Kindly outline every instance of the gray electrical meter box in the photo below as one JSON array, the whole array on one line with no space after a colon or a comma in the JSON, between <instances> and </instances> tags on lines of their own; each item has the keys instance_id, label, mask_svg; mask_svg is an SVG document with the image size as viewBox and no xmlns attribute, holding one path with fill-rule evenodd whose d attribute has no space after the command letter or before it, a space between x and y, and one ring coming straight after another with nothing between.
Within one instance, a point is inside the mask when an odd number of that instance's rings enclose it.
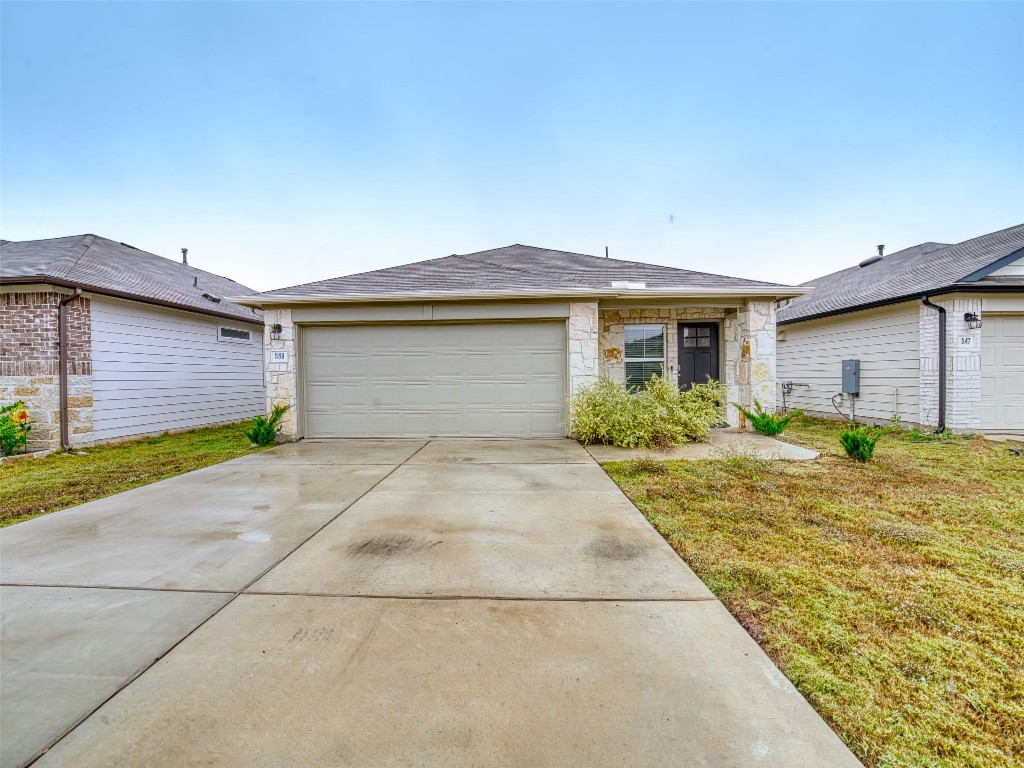
<instances>
[{"instance_id":1,"label":"gray electrical meter box","mask_svg":"<svg viewBox=\"0 0 1024 768\"><path fill-rule=\"evenodd\" d=\"M842 361L842 392L846 394L859 394L860 373L860 361L855 359Z\"/></svg>"}]
</instances>

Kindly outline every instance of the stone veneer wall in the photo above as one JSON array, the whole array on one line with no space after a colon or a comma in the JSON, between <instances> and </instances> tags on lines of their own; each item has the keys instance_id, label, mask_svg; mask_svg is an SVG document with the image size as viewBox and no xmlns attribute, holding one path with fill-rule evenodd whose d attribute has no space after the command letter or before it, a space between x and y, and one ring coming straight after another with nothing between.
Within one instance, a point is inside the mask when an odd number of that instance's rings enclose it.
<instances>
[{"instance_id":1,"label":"stone veneer wall","mask_svg":"<svg viewBox=\"0 0 1024 768\"><path fill-rule=\"evenodd\" d=\"M623 383L625 379L624 366L624 325L629 324L666 324L666 372L669 377L675 377L678 367L678 323L687 321L704 322L725 321L726 311L720 308L633 308L629 309L600 309L600 374Z\"/></svg>"},{"instance_id":2,"label":"stone veneer wall","mask_svg":"<svg viewBox=\"0 0 1024 768\"><path fill-rule=\"evenodd\" d=\"M60 444L60 421L58 304L65 294L54 291L19 292L6 291L0 294L0 403L5 404L21 400L27 404L33 427L27 447L30 451L57 448ZM80 297L68 305L69 356L68 377L69 393L69 431L73 446L92 445L92 380L90 303L88 298Z\"/></svg>"},{"instance_id":3,"label":"stone veneer wall","mask_svg":"<svg viewBox=\"0 0 1024 768\"><path fill-rule=\"evenodd\" d=\"M769 411L775 408L775 375L776 363L775 340L775 306L773 302L750 302L742 309L705 308L701 307L609 309L599 310L600 328L599 358L600 374L624 382L624 325L636 323L661 323L666 325L666 364L672 377L678 370L677 323L688 321L720 322L720 342L723 354L721 375L728 401L727 422L734 426L745 426L745 418L731 403L740 402L750 409L755 398Z\"/></svg>"},{"instance_id":4,"label":"stone veneer wall","mask_svg":"<svg viewBox=\"0 0 1024 768\"><path fill-rule=\"evenodd\" d=\"M969 330L963 318L965 313L972 312L982 315L982 299L933 300L933 303L946 308L947 339L946 426L952 430L967 431L981 429L981 417L977 410L981 400L981 329ZM919 396L920 424L934 426L938 424L938 369L939 312L922 304L919 309L920 325L920 361ZM961 344L961 339L970 339L970 344Z\"/></svg>"},{"instance_id":5,"label":"stone veneer wall","mask_svg":"<svg viewBox=\"0 0 1024 768\"><path fill-rule=\"evenodd\" d=\"M268 413L275 405L290 405L281 422L281 437L288 439L293 439L298 436L297 386L297 357L296 330L293 323L290 309L266 309L264 313L264 346ZM272 356L273 351L284 351L288 357L285 363L273 363ZM274 324L282 325L281 339L271 339L271 329Z\"/></svg>"},{"instance_id":6,"label":"stone veneer wall","mask_svg":"<svg viewBox=\"0 0 1024 768\"><path fill-rule=\"evenodd\" d=\"M596 383L599 375L599 314L597 302L570 303L570 311L568 327L569 383L570 395L574 394L582 387Z\"/></svg>"}]
</instances>

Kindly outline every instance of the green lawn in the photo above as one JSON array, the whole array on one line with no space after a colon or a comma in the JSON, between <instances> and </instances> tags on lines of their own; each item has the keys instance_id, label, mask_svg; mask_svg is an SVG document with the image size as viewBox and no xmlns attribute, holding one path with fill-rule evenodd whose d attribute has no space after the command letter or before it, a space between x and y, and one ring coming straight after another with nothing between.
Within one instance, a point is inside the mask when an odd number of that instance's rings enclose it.
<instances>
[{"instance_id":1,"label":"green lawn","mask_svg":"<svg viewBox=\"0 0 1024 768\"><path fill-rule=\"evenodd\" d=\"M1011 454L1005 445L972 438L916 443L907 433L883 437L872 463L859 464L847 459L838 442L840 423L804 418L790 426L785 440L825 452L816 462L763 462L740 456L718 461L624 462L604 465L607 471L868 767L1021 766L1024 762L1024 459Z\"/></svg>"},{"instance_id":2,"label":"green lawn","mask_svg":"<svg viewBox=\"0 0 1024 768\"><path fill-rule=\"evenodd\" d=\"M84 449L78 452L52 454L42 458L26 458L0 464L0 527L5 526L91 500L115 494L136 487L261 450L252 448L243 433L244 424L232 424Z\"/></svg>"}]
</instances>

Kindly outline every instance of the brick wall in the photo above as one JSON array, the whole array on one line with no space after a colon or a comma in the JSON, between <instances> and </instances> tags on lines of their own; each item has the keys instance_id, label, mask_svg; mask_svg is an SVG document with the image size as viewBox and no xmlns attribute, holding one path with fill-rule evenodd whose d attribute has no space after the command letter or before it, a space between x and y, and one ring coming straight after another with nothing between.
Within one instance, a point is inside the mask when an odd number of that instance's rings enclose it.
<instances>
[{"instance_id":1,"label":"brick wall","mask_svg":"<svg viewBox=\"0 0 1024 768\"><path fill-rule=\"evenodd\" d=\"M947 310L946 355L946 427L956 431L972 431L981 428L981 419L978 409L981 398L981 329L968 329L963 315L969 311L982 315L982 303L980 299L953 299L933 302ZM938 424L939 362L938 352L939 330L939 312L922 304L920 311L920 423L933 426Z\"/></svg>"},{"instance_id":2,"label":"brick wall","mask_svg":"<svg viewBox=\"0 0 1024 768\"><path fill-rule=\"evenodd\" d=\"M28 446L29 451L59 447L60 425L58 304L65 295L54 291L0 293L0 405L20 400L25 402L34 423ZM69 357L69 370L73 442L77 445L91 444L91 373L91 321L89 299L80 297L68 305Z\"/></svg>"}]
</instances>

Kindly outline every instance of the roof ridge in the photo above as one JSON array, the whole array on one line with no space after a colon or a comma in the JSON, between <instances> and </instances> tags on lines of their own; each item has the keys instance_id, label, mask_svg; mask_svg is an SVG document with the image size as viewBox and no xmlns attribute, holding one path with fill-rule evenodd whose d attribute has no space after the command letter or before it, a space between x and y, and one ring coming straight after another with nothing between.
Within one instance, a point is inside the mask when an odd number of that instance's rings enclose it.
<instances>
[{"instance_id":1,"label":"roof ridge","mask_svg":"<svg viewBox=\"0 0 1024 768\"><path fill-rule=\"evenodd\" d=\"M648 267L657 267L685 273L692 275L705 275L733 280L737 280L764 285L791 287L781 283L754 280L727 275L686 268L633 260L620 259L608 256L600 256L585 253L546 248L518 243L512 245L471 253L464 256L472 256L478 253L487 253L517 246L542 251L586 257L602 263L609 261L633 266Z\"/></svg>"},{"instance_id":2,"label":"roof ridge","mask_svg":"<svg viewBox=\"0 0 1024 768\"><path fill-rule=\"evenodd\" d=\"M454 258L459 258L468 260L476 263L483 264L525 274L531 274L530 270L525 269L509 265L498 264L487 260L475 258L471 255L452 254Z\"/></svg>"},{"instance_id":3,"label":"roof ridge","mask_svg":"<svg viewBox=\"0 0 1024 768\"><path fill-rule=\"evenodd\" d=\"M74 261L64 270L62 274L53 276L64 278L79 264L91 248L97 239L97 235L93 234L88 234L80 236L83 242L89 238L88 242Z\"/></svg>"}]
</instances>

